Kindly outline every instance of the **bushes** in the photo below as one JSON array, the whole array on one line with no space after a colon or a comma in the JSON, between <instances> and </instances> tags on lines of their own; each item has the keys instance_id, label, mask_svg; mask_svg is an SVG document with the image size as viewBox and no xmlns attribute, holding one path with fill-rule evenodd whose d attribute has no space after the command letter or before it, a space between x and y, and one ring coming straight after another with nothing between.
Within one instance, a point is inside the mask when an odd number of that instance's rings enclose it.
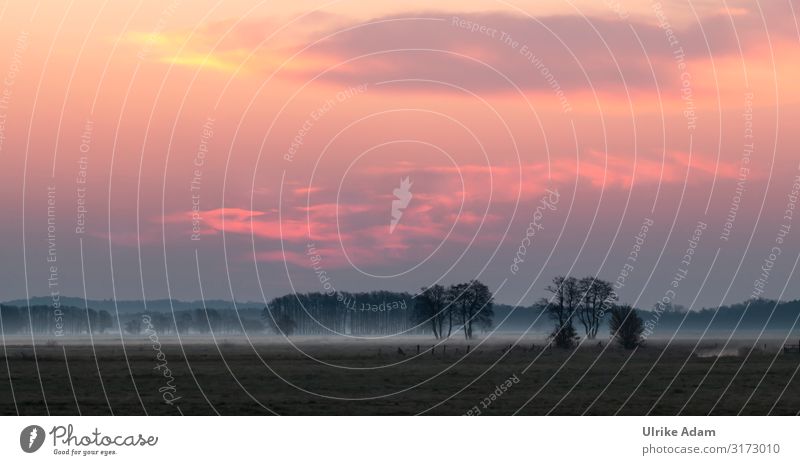
<instances>
[{"instance_id":1,"label":"bushes","mask_svg":"<svg viewBox=\"0 0 800 465\"><path fill-rule=\"evenodd\" d=\"M642 345L644 341L642 337L643 327L643 321L632 307L628 306L617 306L612 309L609 325L612 338L621 346L625 349L630 350L634 349Z\"/></svg>"}]
</instances>

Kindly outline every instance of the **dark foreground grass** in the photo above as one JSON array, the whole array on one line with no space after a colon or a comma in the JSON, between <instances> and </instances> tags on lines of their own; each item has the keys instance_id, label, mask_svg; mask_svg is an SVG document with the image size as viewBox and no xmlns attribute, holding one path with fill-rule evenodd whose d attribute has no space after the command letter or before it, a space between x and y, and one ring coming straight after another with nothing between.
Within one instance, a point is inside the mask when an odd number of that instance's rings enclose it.
<instances>
[{"instance_id":1,"label":"dark foreground grass","mask_svg":"<svg viewBox=\"0 0 800 465\"><path fill-rule=\"evenodd\" d=\"M0 415L143 415L255 415L276 413L281 415L430 414L462 415L476 406L483 415L542 414L575 415L640 415L649 413L664 415L797 414L800 409L800 381L796 376L800 354L777 354L778 345L752 352L745 362L746 349L739 349L724 357L714 356L715 345L706 344L705 358L692 353L693 343L672 344L661 356L663 345L653 344L634 353L594 345L574 351L542 350L541 343L532 348L530 341L512 351L506 351L507 341L484 344L466 354L466 344L448 344L431 353L428 339L410 339L397 343L379 342L345 343L315 340L298 341L306 356L285 342L234 342L177 344L162 341L163 360L149 341L120 344L42 344L34 348L30 345L7 345L0 357ZM493 400L490 395L511 378L510 386ZM168 392L178 399L168 406L162 393Z\"/></svg>"}]
</instances>

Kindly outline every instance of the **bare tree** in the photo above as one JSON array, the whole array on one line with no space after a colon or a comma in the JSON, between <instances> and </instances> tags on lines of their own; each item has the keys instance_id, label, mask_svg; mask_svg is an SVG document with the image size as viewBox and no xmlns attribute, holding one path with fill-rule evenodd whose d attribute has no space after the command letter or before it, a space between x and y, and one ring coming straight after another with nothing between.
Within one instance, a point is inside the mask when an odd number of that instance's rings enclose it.
<instances>
[{"instance_id":1,"label":"bare tree","mask_svg":"<svg viewBox=\"0 0 800 465\"><path fill-rule=\"evenodd\" d=\"M451 322L452 320L450 301L450 293L442 286L437 284L427 288L422 288L422 292L417 296L414 308L416 317L418 323L428 322L430 325L435 338L439 339L444 337L444 323L449 316ZM447 336L449 336L452 329L450 329Z\"/></svg>"},{"instance_id":2,"label":"bare tree","mask_svg":"<svg viewBox=\"0 0 800 465\"><path fill-rule=\"evenodd\" d=\"M578 284L579 291L581 298L577 314L579 320L583 326L587 339L595 339L599 329L608 309L610 309L617 299L617 296L611 283L592 277L587 277L580 280Z\"/></svg>"},{"instance_id":3,"label":"bare tree","mask_svg":"<svg viewBox=\"0 0 800 465\"><path fill-rule=\"evenodd\" d=\"M573 318L581 301L580 285L577 279L570 277L558 276L553 279L552 284L547 286L546 290L552 294L549 299L543 299L538 303L550 316L555 326L550 336L556 346L562 348L570 348L574 346L577 336L573 322Z\"/></svg>"},{"instance_id":4,"label":"bare tree","mask_svg":"<svg viewBox=\"0 0 800 465\"><path fill-rule=\"evenodd\" d=\"M451 286L449 293L452 300L453 309L456 313L461 324L464 332L465 339L472 339L475 325L485 329L491 327L494 314L493 307L493 296L487 285L477 280L472 280L469 282Z\"/></svg>"}]
</instances>

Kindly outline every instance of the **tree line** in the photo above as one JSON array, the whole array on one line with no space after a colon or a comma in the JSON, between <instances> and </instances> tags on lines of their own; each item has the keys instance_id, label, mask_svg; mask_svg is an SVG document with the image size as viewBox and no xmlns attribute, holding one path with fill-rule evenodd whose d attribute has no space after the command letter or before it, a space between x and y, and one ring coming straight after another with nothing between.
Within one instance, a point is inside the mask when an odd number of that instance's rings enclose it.
<instances>
[{"instance_id":1,"label":"tree line","mask_svg":"<svg viewBox=\"0 0 800 465\"><path fill-rule=\"evenodd\" d=\"M235 335L248 334L255 335L264 331L266 325L258 318L253 316L253 310L242 310L238 312L231 310L222 310L198 308L191 310L184 310L171 313L141 313L133 315L125 315L126 319L122 320L122 328L124 333L130 335L139 335L153 331L161 335Z\"/></svg>"},{"instance_id":2,"label":"tree line","mask_svg":"<svg viewBox=\"0 0 800 465\"><path fill-rule=\"evenodd\" d=\"M401 334L422 334L410 316L415 312L415 299L407 292L373 291L358 293L339 292L331 293L301 293L285 295L271 300L262 311L262 317L266 325L276 334L291 335L374 335Z\"/></svg>"},{"instance_id":3,"label":"tree line","mask_svg":"<svg viewBox=\"0 0 800 465\"><path fill-rule=\"evenodd\" d=\"M476 279L465 283L455 284L446 288L438 284L421 290L418 295L385 291L357 293L321 293L291 294L273 299L263 310L262 315L268 327L277 334L287 335L316 335L335 334L354 335L423 334L432 333L436 339L446 338L459 331L465 339L472 339L477 331L491 329L493 317L493 295L487 286Z\"/></svg>"},{"instance_id":4,"label":"tree line","mask_svg":"<svg viewBox=\"0 0 800 465\"><path fill-rule=\"evenodd\" d=\"M253 310L247 310L237 313L233 311L209 309L182 310L171 313L156 312L150 313L121 314L118 325L116 317L106 310L98 310L69 306L35 305L28 307L0 305L0 333L7 335L22 335L79 336L93 334L118 333L122 330L123 334L132 335L144 334L146 327L144 320L145 315L149 316L149 323L156 332L166 335L211 334L238 334L263 332L265 326L257 314L253 317Z\"/></svg>"},{"instance_id":5,"label":"tree line","mask_svg":"<svg viewBox=\"0 0 800 465\"><path fill-rule=\"evenodd\" d=\"M230 335L262 333L266 330L283 335L432 335L436 340L458 336L470 341L478 332L491 330L494 323L494 297L487 285L478 280L446 286L438 284L422 288L416 296L403 292L378 291L355 293L297 293L274 298L261 310L249 308L236 311L197 308L172 312L121 314L119 323L108 311L65 306L36 305L28 307L0 305L0 330L5 334L52 334L57 330L68 335L101 334L109 331L141 336L148 329L165 335L212 334ZM578 278L557 275L546 289L550 296L539 300L533 308L519 309L547 315L554 325L549 335L550 344L560 348L572 348L581 340L576 325L580 325L585 339L595 340L603 324L607 323L613 340L629 350L643 344L643 321L634 308L618 304L618 297L611 283L594 277ZM146 326L143 319L146 314L148 318Z\"/></svg>"},{"instance_id":6,"label":"tree line","mask_svg":"<svg viewBox=\"0 0 800 465\"><path fill-rule=\"evenodd\" d=\"M40 335L52 334L67 335L83 335L104 333L113 327L114 320L108 311L89 309L67 306L37 305L26 307L22 307L7 305L0 305L0 330L3 334Z\"/></svg>"}]
</instances>

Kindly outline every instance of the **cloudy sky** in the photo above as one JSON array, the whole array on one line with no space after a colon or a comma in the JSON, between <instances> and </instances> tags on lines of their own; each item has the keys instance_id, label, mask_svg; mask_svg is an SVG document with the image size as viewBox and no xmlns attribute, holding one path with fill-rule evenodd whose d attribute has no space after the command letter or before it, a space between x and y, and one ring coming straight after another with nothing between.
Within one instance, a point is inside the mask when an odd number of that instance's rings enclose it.
<instances>
[{"instance_id":1,"label":"cloudy sky","mask_svg":"<svg viewBox=\"0 0 800 465\"><path fill-rule=\"evenodd\" d=\"M559 274L590 275L621 282L621 299L648 308L667 295L676 302L697 308L741 301L759 291L766 297L797 298L800 221L791 222L800 165L800 66L797 1L463 1L315 2L198 1L162 2L5 2L0 8L0 187L2 194L0 300L52 293L93 298L216 298L259 301L296 290L322 290L325 282L339 290L414 290L438 281L445 284L476 278L488 283L503 303L532 303L552 276Z\"/></svg>"}]
</instances>

